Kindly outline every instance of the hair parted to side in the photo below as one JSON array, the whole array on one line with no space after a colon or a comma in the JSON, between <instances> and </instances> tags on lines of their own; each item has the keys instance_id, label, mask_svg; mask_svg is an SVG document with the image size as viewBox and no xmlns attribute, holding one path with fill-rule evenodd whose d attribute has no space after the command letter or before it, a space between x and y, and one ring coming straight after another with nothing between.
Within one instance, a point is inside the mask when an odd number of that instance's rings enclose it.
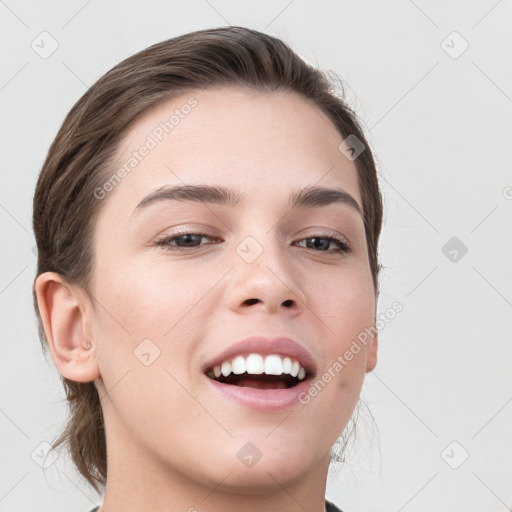
<instances>
[{"instance_id":1,"label":"hair parted to side","mask_svg":"<svg viewBox=\"0 0 512 512\"><path fill-rule=\"evenodd\" d=\"M71 109L52 143L38 178L33 200L33 225L38 251L37 276L48 271L57 272L71 284L79 286L87 297L91 299L89 286L94 267L93 233L97 217L104 202L95 198L94 191L103 185L113 173L116 153L122 138L142 113L159 102L195 90L227 86L235 86L258 92L282 91L296 93L319 108L339 131L343 139L354 134L367 148L355 159L362 202L368 254L376 296L379 294L378 279L380 268L377 249L381 229L383 209L375 163L367 141L354 113L339 94L329 75L307 64L285 42L260 32L239 26L229 26L192 32L153 45L120 62L93 84ZM79 471L96 491L105 486L107 475L106 442L101 403L94 383L75 382L61 376L70 408L70 415L66 427L53 444L54 450L62 444L67 445L73 462ZM48 345L33 285L33 299L43 353L47 354Z\"/></svg>"}]
</instances>

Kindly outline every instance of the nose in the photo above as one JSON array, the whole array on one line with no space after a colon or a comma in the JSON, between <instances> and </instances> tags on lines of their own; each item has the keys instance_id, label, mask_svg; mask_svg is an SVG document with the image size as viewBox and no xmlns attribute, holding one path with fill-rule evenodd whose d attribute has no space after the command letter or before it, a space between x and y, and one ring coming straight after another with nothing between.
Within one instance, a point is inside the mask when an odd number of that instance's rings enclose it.
<instances>
[{"instance_id":1,"label":"nose","mask_svg":"<svg viewBox=\"0 0 512 512\"><path fill-rule=\"evenodd\" d=\"M300 286L300 273L294 272L292 264L280 248L266 244L262 252L254 261L250 262L238 253L234 255L234 268L232 274L232 284L229 297L229 305L231 309L240 313L246 313L258 310L270 314L274 314L284 309L293 315L300 314L306 307L306 296Z\"/></svg>"}]
</instances>

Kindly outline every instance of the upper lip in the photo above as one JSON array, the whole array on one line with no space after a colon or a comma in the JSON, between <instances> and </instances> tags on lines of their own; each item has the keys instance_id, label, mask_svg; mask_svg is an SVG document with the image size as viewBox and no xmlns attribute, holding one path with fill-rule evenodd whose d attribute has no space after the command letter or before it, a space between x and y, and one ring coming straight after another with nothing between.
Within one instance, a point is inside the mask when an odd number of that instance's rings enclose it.
<instances>
[{"instance_id":1,"label":"upper lip","mask_svg":"<svg viewBox=\"0 0 512 512\"><path fill-rule=\"evenodd\" d=\"M316 371L316 367L315 362L308 350L298 343L287 337L277 337L273 338L257 335L259 336L252 336L235 343L205 363L203 370L204 372L218 365L221 365L223 361L228 361L239 355L246 356L252 353L264 355L276 354L289 357L298 361L300 365L304 367L308 375L315 375Z\"/></svg>"}]
</instances>

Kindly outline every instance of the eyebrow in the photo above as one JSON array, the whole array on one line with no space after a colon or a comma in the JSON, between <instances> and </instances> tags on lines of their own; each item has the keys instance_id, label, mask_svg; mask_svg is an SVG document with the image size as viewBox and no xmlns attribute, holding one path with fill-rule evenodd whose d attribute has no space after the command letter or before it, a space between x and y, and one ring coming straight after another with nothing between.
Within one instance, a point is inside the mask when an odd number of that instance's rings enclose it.
<instances>
[{"instance_id":1,"label":"eyebrow","mask_svg":"<svg viewBox=\"0 0 512 512\"><path fill-rule=\"evenodd\" d=\"M153 191L141 200L132 215L138 211L158 202L166 200L189 201L201 202L236 207L241 201L243 194L236 190L222 186L200 185L180 185L176 186L163 186ZM289 198L289 207L294 208L310 208L321 207L332 204L341 204L349 206L364 218L363 212L357 201L348 193L340 189L309 186L302 189L292 192Z\"/></svg>"}]
</instances>

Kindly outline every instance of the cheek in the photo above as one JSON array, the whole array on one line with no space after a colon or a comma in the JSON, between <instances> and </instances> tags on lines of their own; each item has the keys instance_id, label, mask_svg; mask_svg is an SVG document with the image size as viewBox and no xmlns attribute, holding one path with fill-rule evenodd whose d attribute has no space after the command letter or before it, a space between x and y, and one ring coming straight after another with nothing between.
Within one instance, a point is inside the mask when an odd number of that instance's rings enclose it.
<instances>
[{"instance_id":1,"label":"cheek","mask_svg":"<svg viewBox=\"0 0 512 512\"><path fill-rule=\"evenodd\" d=\"M120 358L107 362L108 372L104 379L104 385L108 393L108 399L103 400L102 404L105 409L105 416L108 420L107 431L125 435L126 429L133 438L124 438L125 443L137 439L155 452L154 456L161 456L164 452L166 460L186 461L187 455L181 451L197 443L196 430L205 438L209 432L204 426L211 428L211 424L200 417L201 413L197 404L180 384L184 379L173 370L169 372L157 360L147 367L136 361L124 366ZM180 449L176 448L173 439L179 439Z\"/></svg>"},{"instance_id":2,"label":"cheek","mask_svg":"<svg viewBox=\"0 0 512 512\"><path fill-rule=\"evenodd\" d=\"M217 270L214 275L205 271L199 274L182 269L178 271L168 262L157 262L147 265L124 267L120 265L109 267L115 270L101 274L106 277L99 281L95 293L99 303L98 309L99 327L103 355L101 363L102 375L112 384L128 370L138 368L151 361L151 367L158 367L165 373L165 367L180 379L190 378L190 364L198 342L208 336L208 322L211 317L212 299L205 295L219 279ZM170 379L169 374L163 374L164 381ZM147 373L151 375L148 364Z\"/></svg>"},{"instance_id":3,"label":"cheek","mask_svg":"<svg viewBox=\"0 0 512 512\"><path fill-rule=\"evenodd\" d=\"M318 316L322 321L324 336L322 342L323 362L322 367L315 380L315 389L311 389L313 396L317 392L323 396L322 402L326 406L338 406L338 414L346 415L357 401L366 374L367 358L367 348L374 325L376 307L373 283L369 274L362 272L339 277L338 280L326 281L322 287L322 292L317 294Z\"/></svg>"},{"instance_id":4,"label":"cheek","mask_svg":"<svg viewBox=\"0 0 512 512\"><path fill-rule=\"evenodd\" d=\"M160 338L184 319L218 279L219 272L209 272L207 267L201 273L191 272L188 268L157 259L150 263L142 261L140 265L132 264L128 266L116 265L101 283L98 289L98 297L102 297L105 307L116 321L109 324L116 328L124 327L134 337L147 337L151 335Z\"/></svg>"},{"instance_id":5,"label":"cheek","mask_svg":"<svg viewBox=\"0 0 512 512\"><path fill-rule=\"evenodd\" d=\"M163 424L168 425L176 410L187 410L189 415L194 415L193 402L178 384L187 380L190 356L194 349L193 341L196 335L191 331L204 324L197 318L196 305L204 293L207 277L188 276L183 273L170 272L171 265L155 264L151 266L109 266L112 271L103 273L104 279L99 281L95 292L99 303L98 309L99 356L100 370L105 388L109 390L110 399L120 416L140 431L151 431L156 427L148 419L162 414ZM190 278L198 285L188 286Z\"/></svg>"},{"instance_id":6,"label":"cheek","mask_svg":"<svg viewBox=\"0 0 512 512\"><path fill-rule=\"evenodd\" d=\"M341 349L345 343L356 337L374 324L375 316L375 295L371 275L366 272L340 274L340 277L322 281L321 286L317 285L317 291L313 302L316 313L323 323L332 340L336 339L339 343L329 344L332 348Z\"/></svg>"}]
</instances>

